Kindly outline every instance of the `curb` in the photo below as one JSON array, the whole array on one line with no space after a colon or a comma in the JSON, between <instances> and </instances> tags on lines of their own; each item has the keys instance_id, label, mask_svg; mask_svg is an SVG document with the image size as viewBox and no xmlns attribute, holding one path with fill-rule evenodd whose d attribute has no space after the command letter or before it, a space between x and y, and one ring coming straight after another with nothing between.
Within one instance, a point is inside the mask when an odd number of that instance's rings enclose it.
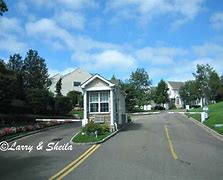
<instances>
[{"instance_id":1,"label":"curb","mask_svg":"<svg viewBox=\"0 0 223 180\"><path fill-rule=\"evenodd\" d=\"M77 133L78 135L81 131L78 132L74 134L70 140L70 144L79 145L87 145L100 144L106 141L112 137L125 128L129 126L128 125L132 124L132 120L130 123L128 123L120 129L116 131L115 131L111 134L103 139L99 141L94 142L82 143L76 143L72 141L75 136L77 136Z\"/></svg>"},{"instance_id":2,"label":"curb","mask_svg":"<svg viewBox=\"0 0 223 180\"><path fill-rule=\"evenodd\" d=\"M160 114L162 112L158 111L156 112L140 112L134 113L130 113L130 115L147 115Z\"/></svg>"},{"instance_id":3,"label":"curb","mask_svg":"<svg viewBox=\"0 0 223 180\"><path fill-rule=\"evenodd\" d=\"M209 127L204 124L203 124L195 119L191 117L189 117L184 114L181 115L187 118L200 127L210 134L216 138L221 141L223 141L223 135L215 131Z\"/></svg>"},{"instance_id":4,"label":"curb","mask_svg":"<svg viewBox=\"0 0 223 180\"><path fill-rule=\"evenodd\" d=\"M63 125L64 125L66 124L62 124L60 125L59 125L51 127L46 128L39 130L32 131L28 133L21 135L19 135L15 137L4 140L4 141L9 142L22 138L28 136L39 133L45 131L52 129L58 128L62 126Z\"/></svg>"}]
</instances>

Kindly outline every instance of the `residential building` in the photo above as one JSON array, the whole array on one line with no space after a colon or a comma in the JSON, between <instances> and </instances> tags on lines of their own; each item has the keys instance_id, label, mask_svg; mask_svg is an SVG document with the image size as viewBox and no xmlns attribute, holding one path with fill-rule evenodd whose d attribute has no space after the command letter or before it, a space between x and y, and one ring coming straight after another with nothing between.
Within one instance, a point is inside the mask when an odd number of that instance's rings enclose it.
<instances>
[{"instance_id":1,"label":"residential building","mask_svg":"<svg viewBox=\"0 0 223 180\"><path fill-rule=\"evenodd\" d=\"M170 101L170 105L171 103L173 104L177 107L175 108L182 108L183 106L183 100L181 98L179 93L180 89L184 84L184 82L183 82L167 81L167 85L169 89L168 92L169 97Z\"/></svg>"},{"instance_id":2,"label":"residential building","mask_svg":"<svg viewBox=\"0 0 223 180\"><path fill-rule=\"evenodd\" d=\"M82 121L82 125L85 126L89 121L93 121L96 123L106 123L110 125L111 129L111 130L115 130L120 126L126 123L127 121L127 116L125 110L125 93L121 91L120 87L118 85L107 80L101 76L97 74L96 74L84 82L81 86L83 90L84 100L84 118Z\"/></svg>"},{"instance_id":3,"label":"residential building","mask_svg":"<svg viewBox=\"0 0 223 180\"><path fill-rule=\"evenodd\" d=\"M78 68L73 71L65 75L63 75L57 74L50 78L52 82L51 86L50 86L49 90L55 94L56 88L56 84L59 80L61 77L62 81L61 94L65 96L66 96L68 92L73 91L77 91L83 93L82 88L81 89L80 85L92 76L91 74L84 70L79 68Z\"/></svg>"}]
</instances>

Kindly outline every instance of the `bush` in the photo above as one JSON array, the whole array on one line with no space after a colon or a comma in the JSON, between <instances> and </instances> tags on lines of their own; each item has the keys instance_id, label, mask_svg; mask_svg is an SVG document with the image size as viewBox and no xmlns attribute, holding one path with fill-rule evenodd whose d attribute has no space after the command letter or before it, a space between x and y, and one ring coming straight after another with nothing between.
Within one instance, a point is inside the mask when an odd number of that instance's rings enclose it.
<instances>
[{"instance_id":1,"label":"bush","mask_svg":"<svg viewBox=\"0 0 223 180\"><path fill-rule=\"evenodd\" d=\"M57 115L64 115L71 111L72 107L72 105L70 99L66 97L60 96L59 96L55 98L55 110Z\"/></svg>"},{"instance_id":2,"label":"bush","mask_svg":"<svg viewBox=\"0 0 223 180\"><path fill-rule=\"evenodd\" d=\"M202 106L198 105L192 105L191 108L200 108Z\"/></svg>"},{"instance_id":3,"label":"bush","mask_svg":"<svg viewBox=\"0 0 223 180\"><path fill-rule=\"evenodd\" d=\"M154 110L165 110L165 108L161 106L158 106L158 105L154 107Z\"/></svg>"},{"instance_id":4,"label":"bush","mask_svg":"<svg viewBox=\"0 0 223 180\"><path fill-rule=\"evenodd\" d=\"M82 127L82 132L83 132L89 135L95 134L96 130L98 135L102 135L106 133L107 131L108 133L110 129L108 125L106 124L99 124L95 123L92 121L90 121L83 129Z\"/></svg>"}]
</instances>

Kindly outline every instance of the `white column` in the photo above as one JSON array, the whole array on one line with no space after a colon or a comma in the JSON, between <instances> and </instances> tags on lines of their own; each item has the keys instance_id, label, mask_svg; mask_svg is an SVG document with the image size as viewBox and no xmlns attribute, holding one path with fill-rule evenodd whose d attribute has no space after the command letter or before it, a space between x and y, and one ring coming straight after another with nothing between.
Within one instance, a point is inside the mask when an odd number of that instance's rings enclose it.
<instances>
[{"instance_id":1,"label":"white column","mask_svg":"<svg viewBox=\"0 0 223 180\"><path fill-rule=\"evenodd\" d=\"M87 91L84 91L84 117L82 121L82 126L85 126L87 123Z\"/></svg>"},{"instance_id":2,"label":"white column","mask_svg":"<svg viewBox=\"0 0 223 180\"><path fill-rule=\"evenodd\" d=\"M111 125L114 125L114 105L113 94L113 90L110 90L110 106L111 110L110 113L110 117Z\"/></svg>"}]
</instances>

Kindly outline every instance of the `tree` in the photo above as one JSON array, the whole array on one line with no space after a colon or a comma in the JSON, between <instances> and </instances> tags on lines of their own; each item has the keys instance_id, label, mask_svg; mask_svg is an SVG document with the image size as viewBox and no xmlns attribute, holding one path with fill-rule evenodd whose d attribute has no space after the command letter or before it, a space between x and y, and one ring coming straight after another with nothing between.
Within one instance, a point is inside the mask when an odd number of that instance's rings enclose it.
<instances>
[{"instance_id":1,"label":"tree","mask_svg":"<svg viewBox=\"0 0 223 180\"><path fill-rule=\"evenodd\" d=\"M133 94L130 94L130 97L134 99L131 99L132 102L133 100L133 104L134 104L140 108L142 106L148 103L148 99L149 87L151 85L151 81L148 74L145 70L144 68L137 68L137 70L130 75L129 83L130 84L126 86L132 90L128 92Z\"/></svg>"},{"instance_id":2,"label":"tree","mask_svg":"<svg viewBox=\"0 0 223 180\"><path fill-rule=\"evenodd\" d=\"M16 78L16 75L12 72L8 70L7 71L6 65L1 59L0 62L0 112L5 112L3 113L10 112L10 110L9 108L11 100L14 98L15 94L14 94Z\"/></svg>"},{"instance_id":3,"label":"tree","mask_svg":"<svg viewBox=\"0 0 223 180\"><path fill-rule=\"evenodd\" d=\"M16 79L17 79L16 83L15 86L16 84L15 94L16 98L20 99L24 99L24 69L24 64L21 56L19 55L21 54L15 54L12 56L10 56L9 61L7 64L7 69L15 73L17 77Z\"/></svg>"},{"instance_id":4,"label":"tree","mask_svg":"<svg viewBox=\"0 0 223 180\"><path fill-rule=\"evenodd\" d=\"M65 115L69 112L71 111L72 107L72 105L70 99L67 97L61 96L59 96L55 98L55 110L56 114L61 115Z\"/></svg>"},{"instance_id":5,"label":"tree","mask_svg":"<svg viewBox=\"0 0 223 180\"><path fill-rule=\"evenodd\" d=\"M50 84L49 76L47 67L46 66L45 60L39 56L37 51L33 50L29 50L27 53L27 54L24 61L24 77L25 75L24 82L25 90L32 89L48 89L48 88Z\"/></svg>"},{"instance_id":6,"label":"tree","mask_svg":"<svg viewBox=\"0 0 223 180\"><path fill-rule=\"evenodd\" d=\"M60 78L56 84L55 88L56 87L55 93L56 91L56 96L62 96L61 92L62 86L62 78Z\"/></svg>"},{"instance_id":7,"label":"tree","mask_svg":"<svg viewBox=\"0 0 223 180\"><path fill-rule=\"evenodd\" d=\"M218 94L220 86L220 78L216 72L209 64L203 65L204 64L200 65L198 63L196 73L193 73L194 76L196 81L198 84L198 91L200 94L200 98L205 98L207 102L211 100L217 100Z\"/></svg>"},{"instance_id":8,"label":"tree","mask_svg":"<svg viewBox=\"0 0 223 180\"><path fill-rule=\"evenodd\" d=\"M8 9L6 3L2 0L0 0L0 16L2 16L4 12L8 11Z\"/></svg>"},{"instance_id":9,"label":"tree","mask_svg":"<svg viewBox=\"0 0 223 180\"><path fill-rule=\"evenodd\" d=\"M199 89L198 83L195 81L188 81L186 82L185 82L184 86L181 87L179 92L180 96L187 104L192 105L192 102L198 99L200 96L198 89Z\"/></svg>"},{"instance_id":10,"label":"tree","mask_svg":"<svg viewBox=\"0 0 223 180\"><path fill-rule=\"evenodd\" d=\"M73 107L77 106L77 105L81 107L83 106L83 97L81 93L82 92L75 91L71 91L67 93L67 97L71 100L72 104Z\"/></svg>"},{"instance_id":11,"label":"tree","mask_svg":"<svg viewBox=\"0 0 223 180\"><path fill-rule=\"evenodd\" d=\"M167 85L165 81L161 79L160 82L159 82L155 92L155 99L154 99L157 104L162 104L162 105L167 102L169 101L168 96L168 90L169 90Z\"/></svg>"},{"instance_id":12,"label":"tree","mask_svg":"<svg viewBox=\"0 0 223 180\"><path fill-rule=\"evenodd\" d=\"M34 114L49 114L53 112L54 108L53 96L48 90L42 89L29 89L27 92L27 101L31 108Z\"/></svg>"}]
</instances>

